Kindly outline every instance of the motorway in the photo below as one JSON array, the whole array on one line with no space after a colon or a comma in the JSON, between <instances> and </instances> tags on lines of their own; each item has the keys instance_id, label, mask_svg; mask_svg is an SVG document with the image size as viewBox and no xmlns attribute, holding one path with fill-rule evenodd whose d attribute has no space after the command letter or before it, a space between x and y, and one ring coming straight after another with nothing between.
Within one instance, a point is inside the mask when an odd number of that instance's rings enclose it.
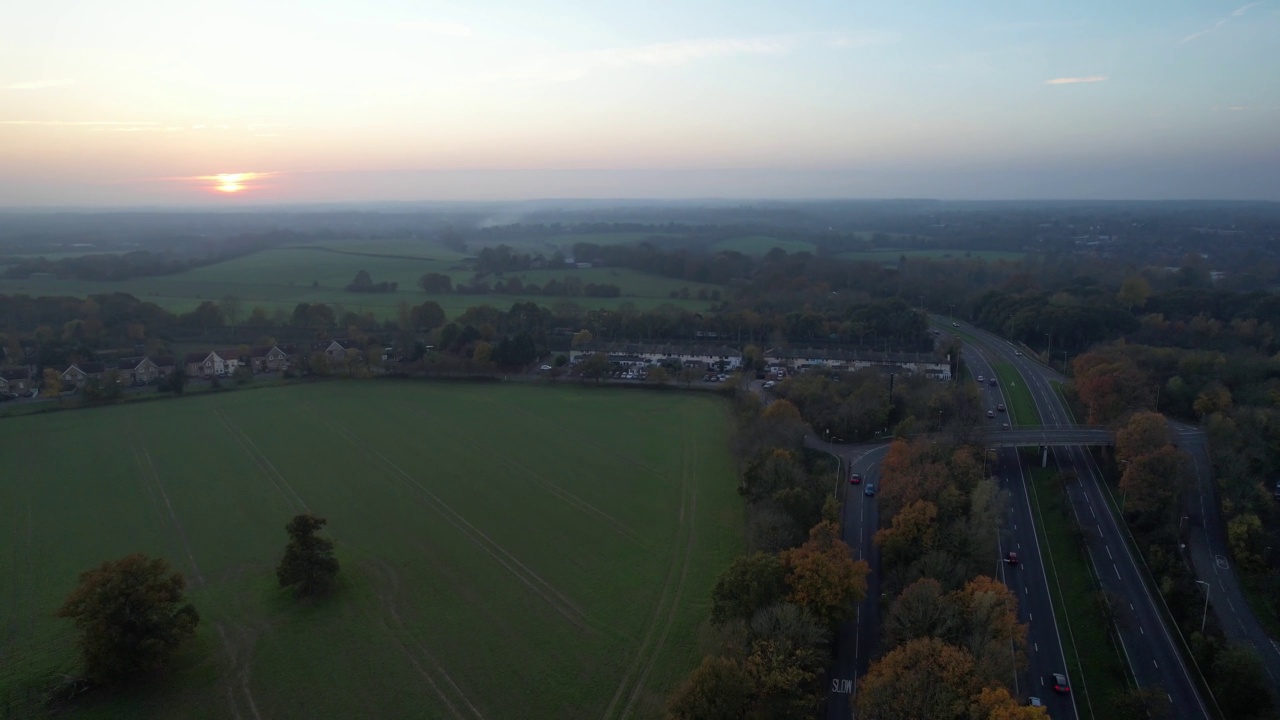
<instances>
[{"instance_id":1,"label":"motorway","mask_svg":"<svg viewBox=\"0 0 1280 720\"><path fill-rule=\"evenodd\" d=\"M1139 564L1142 560L1132 552L1126 539L1128 529L1122 530L1108 502L1113 502L1092 457L1083 446L1054 446L1049 458L1060 471L1074 474L1079 480L1068 484L1067 492L1075 519L1084 531L1088 553L1095 575L1103 589L1122 599L1127 608L1120 608L1124 622L1117 623L1122 652L1136 683L1142 688L1159 687L1167 696L1171 705L1171 716L1178 718L1208 718L1210 713L1168 627L1163 620L1154 597L1145 584ZM1002 362L1011 364L1027 384L1041 420L1046 424L1059 426L1073 424L1074 419L1050 383L1057 378L1051 370L1015 352L1013 347L994 335L966 326L965 332L976 338L976 342L965 341L966 359L975 374L982 373L978 366L992 370L991 364ZM1087 693L1088 678L1069 678Z\"/></svg>"},{"instance_id":2,"label":"motorway","mask_svg":"<svg viewBox=\"0 0 1280 720\"><path fill-rule=\"evenodd\" d=\"M1009 447L999 451L995 468L990 469L1010 498L1009 507L1000 534L999 558L1003 560L1008 552L1017 552L1019 564L997 563L998 575L1018 600L1019 621L1027 626L1027 668L1014 682L1018 696L1039 696L1053 718L1078 720L1077 696L1088 691L1069 670L1063 650L1063 645L1037 536L1029 489L1028 476L1016 448ZM1012 407L1001 385L993 387L984 381L979 386L985 406L994 411L1000 403ZM971 373L986 379L995 377L994 369L977 353L966 357ZM1059 695L1052 691L1047 676L1056 672L1066 674L1074 693ZM994 419L988 420L990 426L997 427L1009 419L1006 412L996 411ZM993 436L1012 436L1020 432L997 430L989 434Z\"/></svg>"}]
</instances>

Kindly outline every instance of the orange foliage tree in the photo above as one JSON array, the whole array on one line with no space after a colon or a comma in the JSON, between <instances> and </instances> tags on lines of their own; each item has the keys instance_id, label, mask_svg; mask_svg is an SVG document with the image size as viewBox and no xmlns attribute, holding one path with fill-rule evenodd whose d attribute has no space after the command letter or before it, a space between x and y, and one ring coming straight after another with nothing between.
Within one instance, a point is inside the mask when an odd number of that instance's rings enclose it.
<instances>
[{"instance_id":1,"label":"orange foliage tree","mask_svg":"<svg viewBox=\"0 0 1280 720\"><path fill-rule=\"evenodd\" d=\"M787 571L787 582L790 589L789 601L807 609L817 617L832 625L853 616L857 604L864 598L866 590L866 579L869 569L866 561L854 561L850 547L839 538L839 528L834 522L822 521L810 530L810 539L799 547L784 551L780 556Z\"/></svg>"}]
</instances>

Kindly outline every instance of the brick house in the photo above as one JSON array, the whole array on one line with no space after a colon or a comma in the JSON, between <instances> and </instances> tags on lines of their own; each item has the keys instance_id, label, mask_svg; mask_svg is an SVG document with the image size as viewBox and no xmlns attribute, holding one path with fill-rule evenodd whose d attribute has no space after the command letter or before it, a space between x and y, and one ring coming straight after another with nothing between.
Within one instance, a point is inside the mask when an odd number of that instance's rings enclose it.
<instances>
[{"instance_id":1,"label":"brick house","mask_svg":"<svg viewBox=\"0 0 1280 720\"><path fill-rule=\"evenodd\" d=\"M8 368L0 369L0 393L11 393L20 394L29 392L32 387L32 380L29 368L21 368Z\"/></svg>"},{"instance_id":2,"label":"brick house","mask_svg":"<svg viewBox=\"0 0 1280 720\"><path fill-rule=\"evenodd\" d=\"M144 385L160 377L161 373L159 368L150 358L143 356L122 359L118 361L116 369L118 370L121 384Z\"/></svg>"},{"instance_id":3,"label":"brick house","mask_svg":"<svg viewBox=\"0 0 1280 720\"><path fill-rule=\"evenodd\" d=\"M190 353L185 357L184 366L188 378L207 378L222 375L231 371L238 365L238 361L234 359L234 353L229 360L216 351L204 352Z\"/></svg>"},{"instance_id":4,"label":"brick house","mask_svg":"<svg viewBox=\"0 0 1280 720\"><path fill-rule=\"evenodd\" d=\"M283 370L287 367L289 360L289 354L276 345L271 347L256 347L251 349L249 360L251 369L254 373L269 372L275 372Z\"/></svg>"}]
</instances>

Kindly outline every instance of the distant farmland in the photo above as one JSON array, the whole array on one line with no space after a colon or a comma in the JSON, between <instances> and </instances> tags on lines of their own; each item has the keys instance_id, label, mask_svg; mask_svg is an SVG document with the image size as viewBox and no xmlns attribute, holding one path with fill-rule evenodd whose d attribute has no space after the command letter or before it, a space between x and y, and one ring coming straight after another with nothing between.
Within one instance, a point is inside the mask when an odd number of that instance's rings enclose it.
<instances>
[{"instance_id":1,"label":"distant farmland","mask_svg":"<svg viewBox=\"0 0 1280 720\"><path fill-rule=\"evenodd\" d=\"M562 269L513 272L503 277L520 277L524 283L542 284L552 278L578 277L583 283L605 283L620 286L621 297L609 298L503 295L425 294L415 285L422 273L435 272L451 275L455 282L470 280L473 272L455 269L463 255L438 246L409 241L347 241L269 250L172 275L137 278L121 282L38 279L0 279L0 293L13 294L82 296L101 293L126 292L175 312L187 312L206 300L217 301L229 294L240 297L246 314L255 306L290 312L300 302L340 304L348 309L372 312L381 319L394 318L400 301L417 304L429 299L439 302L451 318L470 307L487 304L504 309L516 302L531 300L548 306L567 301L585 308L615 308L627 302L642 310L668 303L691 309L706 309L707 301L671 299L670 293L687 287L694 296L701 289L714 290L719 286L661 277L623 268ZM350 293L344 290L360 269L368 271L375 282L398 282L400 291L386 294Z\"/></svg>"},{"instance_id":2,"label":"distant farmland","mask_svg":"<svg viewBox=\"0 0 1280 720\"><path fill-rule=\"evenodd\" d=\"M699 630L709 613L709 586L742 545L742 518L727 450L727 411L718 399L605 389L345 382L233 393L0 420L0 700L0 712L28 713L21 700L74 666L71 625L52 616L83 570L137 550L166 557L188 577L189 595L203 617L197 640L161 684L105 702L76 706L76 717L244 718L275 717L583 718L660 717L665 694L699 660ZM340 589L319 604L299 605L276 587L273 571L286 539L283 524L304 509L326 516L343 566Z\"/></svg>"},{"instance_id":3,"label":"distant farmland","mask_svg":"<svg viewBox=\"0 0 1280 720\"><path fill-rule=\"evenodd\" d=\"M848 260L861 260L885 263L895 263L901 256L938 259L957 259L966 258L990 261L1005 260L1020 260L1025 257L1025 253L1004 251L953 249L925 249L907 250L887 248L868 251L850 251L839 253L837 257Z\"/></svg>"}]
</instances>

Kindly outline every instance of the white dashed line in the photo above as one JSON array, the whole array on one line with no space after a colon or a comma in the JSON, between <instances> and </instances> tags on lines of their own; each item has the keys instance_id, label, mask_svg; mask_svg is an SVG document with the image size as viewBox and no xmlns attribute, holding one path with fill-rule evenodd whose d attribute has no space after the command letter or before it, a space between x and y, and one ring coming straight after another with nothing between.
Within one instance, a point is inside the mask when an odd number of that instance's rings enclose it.
<instances>
[{"instance_id":1,"label":"white dashed line","mask_svg":"<svg viewBox=\"0 0 1280 720\"><path fill-rule=\"evenodd\" d=\"M1158 670L1159 667L1158 662L1153 659L1153 663Z\"/></svg>"},{"instance_id":2,"label":"white dashed line","mask_svg":"<svg viewBox=\"0 0 1280 720\"><path fill-rule=\"evenodd\" d=\"M1145 632L1141 626L1139 627L1140 633L1145 635Z\"/></svg>"},{"instance_id":3,"label":"white dashed line","mask_svg":"<svg viewBox=\"0 0 1280 720\"><path fill-rule=\"evenodd\" d=\"M1032 612L1028 611L1028 618L1029 622L1033 620Z\"/></svg>"},{"instance_id":4,"label":"white dashed line","mask_svg":"<svg viewBox=\"0 0 1280 720\"><path fill-rule=\"evenodd\" d=\"M1118 568L1113 562L1113 571L1114 569L1118 579L1118 580L1122 580L1122 578L1118 570Z\"/></svg>"},{"instance_id":5,"label":"white dashed line","mask_svg":"<svg viewBox=\"0 0 1280 720\"><path fill-rule=\"evenodd\" d=\"M1109 559L1115 560L1114 559L1109 549L1109 546L1104 546L1104 548L1108 554Z\"/></svg>"}]
</instances>

